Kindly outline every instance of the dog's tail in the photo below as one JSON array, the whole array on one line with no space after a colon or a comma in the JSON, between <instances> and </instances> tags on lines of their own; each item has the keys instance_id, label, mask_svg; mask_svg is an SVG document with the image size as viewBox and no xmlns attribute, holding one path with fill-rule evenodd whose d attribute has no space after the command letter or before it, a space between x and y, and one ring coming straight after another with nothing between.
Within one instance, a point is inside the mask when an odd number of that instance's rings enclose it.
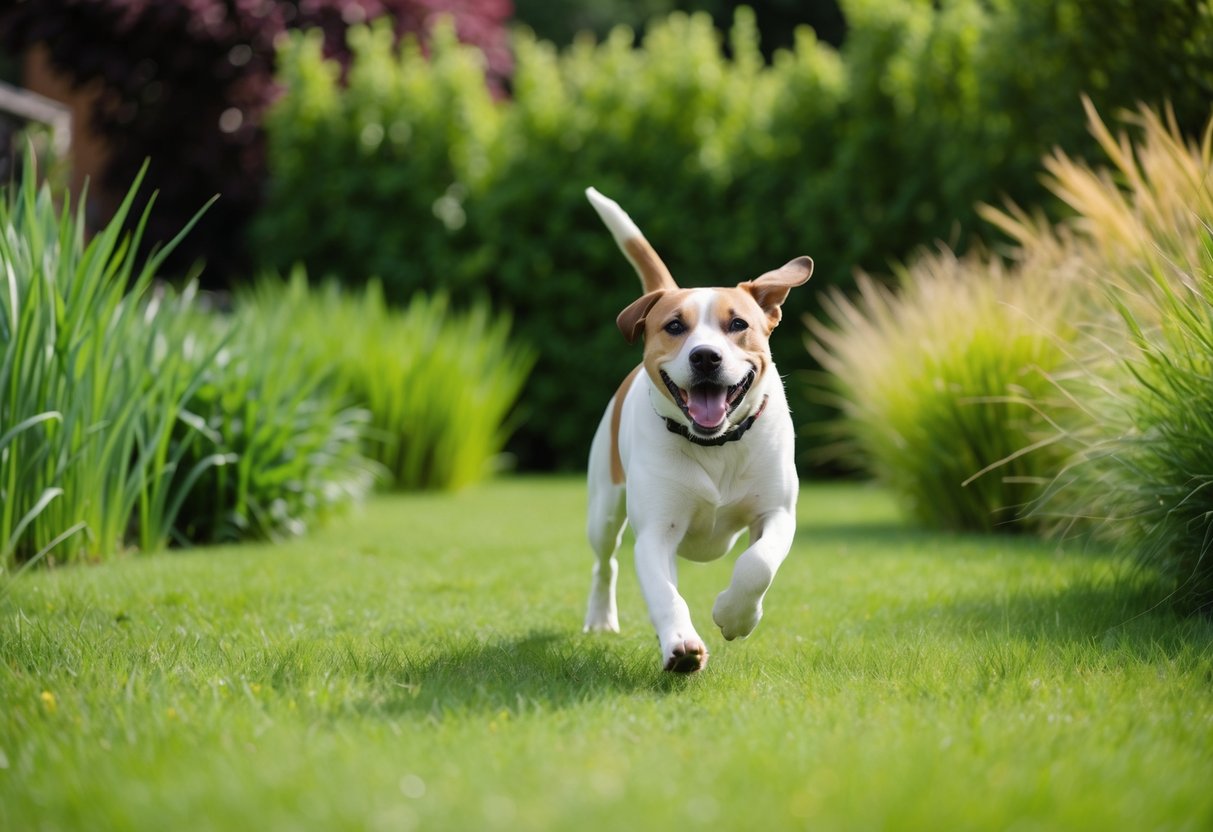
<instances>
[{"instance_id":1,"label":"dog's tail","mask_svg":"<svg viewBox=\"0 0 1213 832\"><path fill-rule=\"evenodd\" d=\"M640 276L645 295L654 291L676 289L677 285L668 269L627 213L613 200L603 195L592 186L586 189L586 196L612 234L619 247Z\"/></svg>"}]
</instances>

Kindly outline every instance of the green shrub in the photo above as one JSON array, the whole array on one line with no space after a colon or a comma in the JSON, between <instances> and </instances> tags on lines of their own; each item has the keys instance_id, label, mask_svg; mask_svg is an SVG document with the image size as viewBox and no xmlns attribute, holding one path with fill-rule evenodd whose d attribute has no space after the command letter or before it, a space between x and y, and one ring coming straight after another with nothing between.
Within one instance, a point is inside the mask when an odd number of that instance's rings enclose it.
<instances>
[{"instance_id":1,"label":"green shrub","mask_svg":"<svg viewBox=\"0 0 1213 832\"><path fill-rule=\"evenodd\" d=\"M363 292L349 293L330 283L319 289L309 289L304 273L298 269L287 283L267 278L241 297L241 306L258 319L269 317L289 326L297 335L301 361L331 371L330 394L366 409L369 421L365 453L384 467L398 488L456 488L479 481L492 471L510 431L509 417L532 363L531 355L509 343L509 318L491 316L483 303L460 315L450 311L445 295L417 296L403 309L389 309L380 282L371 280Z\"/></svg>"},{"instance_id":2,"label":"green shrub","mask_svg":"<svg viewBox=\"0 0 1213 832\"><path fill-rule=\"evenodd\" d=\"M646 33L643 50L633 49L633 33L621 27L603 44L583 42L563 54L523 34L516 44L517 65L511 102L493 105L476 73L474 54L438 36L428 64L372 29L353 34L349 95L338 94L337 70L304 38L287 46L281 63L288 92L269 119L274 182L256 232L268 264L278 268L301 259L312 273L359 283L367 273L380 277L389 301L404 302L416 291L447 290L462 303L480 293L515 313L520 338L538 350L537 366L520 409L520 435L513 448L529 467L581 466L590 436L611 390L639 359L622 348L612 320L639 292L639 284L583 195L588 183L620 198L687 284L745 280L791 256L782 244L777 255L734 268L748 241L734 237L740 218L724 210L739 159L734 147L773 104L775 90L757 47L752 19L743 16L732 37L733 60L726 59L709 16L675 15ZM368 153L361 137L382 134L387 136Z\"/></svg>"},{"instance_id":3,"label":"green shrub","mask_svg":"<svg viewBox=\"0 0 1213 832\"><path fill-rule=\"evenodd\" d=\"M268 152L274 166L264 208L251 232L261 265L280 272L304 261L313 274L338 276L355 285L377 275L393 298L401 300L417 289L466 285L461 230L467 221L462 204L469 190L489 173L488 149L497 141L499 115L486 85L479 53L458 43L449 24L435 28L427 59L414 39L406 37L398 48L390 26L352 27L348 37L352 59L343 88L339 64L323 57L323 40L318 31L293 37L280 54L280 75L291 88L267 115Z\"/></svg>"}]
</instances>

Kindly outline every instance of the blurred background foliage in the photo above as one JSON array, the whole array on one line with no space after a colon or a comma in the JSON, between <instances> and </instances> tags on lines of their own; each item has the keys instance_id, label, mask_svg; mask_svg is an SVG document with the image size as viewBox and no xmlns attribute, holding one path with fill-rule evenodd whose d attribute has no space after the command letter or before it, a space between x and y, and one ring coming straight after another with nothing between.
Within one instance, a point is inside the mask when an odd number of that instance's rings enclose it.
<instances>
[{"instance_id":1,"label":"blurred background foliage","mask_svg":"<svg viewBox=\"0 0 1213 832\"><path fill-rule=\"evenodd\" d=\"M705 12L711 15L717 28L723 31L730 27L738 7L745 6L753 10L762 36L762 49L769 56L777 49L793 47L797 27L810 26L821 41L836 47L842 43L847 24L837 0L752 0L745 2L730 0L571 0L555 3L538 0L514 0L514 21L530 28L538 38L549 41L558 46L568 46L579 36L591 35L601 41L617 26L624 25L640 33L649 21L676 12Z\"/></svg>"},{"instance_id":2,"label":"blurred background foliage","mask_svg":"<svg viewBox=\"0 0 1213 832\"><path fill-rule=\"evenodd\" d=\"M321 31L327 55L340 59L346 55L345 30L367 20L388 20L396 32L425 34L440 16L451 16L463 39L481 49L491 83L501 83L511 68L505 26L512 9L509 0L17 0L0 7L0 49L24 58L28 75L32 59L61 76L85 106L80 110L90 132L104 142L104 158L94 177L92 225L98 227L108 220L146 159L150 161L145 184L159 193L159 207L150 220L149 243L170 238L196 210L216 193L223 195L166 266L182 272L195 260L206 260L203 286L222 286L250 278L250 260L242 242L246 226L259 207L266 174L261 116L281 90L274 78L276 46L286 31L304 29Z\"/></svg>"},{"instance_id":3,"label":"blurred background foliage","mask_svg":"<svg viewBox=\"0 0 1213 832\"><path fill-rule=\"evenodd\" d=\"M525 469L580 468L603 403L638 356L623 347L609 321L638 291L633 277L581 193L591 183L626 206L680 279L690 285L744 280L804 252L818 262L813 284L791 296L786 321L820 309L815 300L826 286L851 287L856 269L883 274L920 247L942 239L963 253L980 224L975 205L1006 200L1060 217L1067 211L1039 181L1039 160L1055 147L1079 157L1098 154L1079 101L1086 93L1100 112L1170 100L1181 133L1199 133L1213 98L1213 17L1207 0L925 0L753 3L739 14L734 3L645 0L513 4L500 0L310 0L123 2L116 0L25 0L1 13L4 44L15 54L44 43L54 64L81 89L102 86L93 117L114 148L101 179L119 186L146 155L154 159L147 181L163 192L150 238L165 237L215 191L224 196L177 252L180 269L192 258L205 258L207 286L237 286L262 269L304 264L309 274L358 285L377 277L389 302L405 303L419 290L444 289L457 307L484 300L513 314L517 333L538 354L510 446ZM773 350L791 381L796 418L804 428L830 412L806 399L802 374L815 367L793 325L777 331Z\"/></svg>"}]
</instances>

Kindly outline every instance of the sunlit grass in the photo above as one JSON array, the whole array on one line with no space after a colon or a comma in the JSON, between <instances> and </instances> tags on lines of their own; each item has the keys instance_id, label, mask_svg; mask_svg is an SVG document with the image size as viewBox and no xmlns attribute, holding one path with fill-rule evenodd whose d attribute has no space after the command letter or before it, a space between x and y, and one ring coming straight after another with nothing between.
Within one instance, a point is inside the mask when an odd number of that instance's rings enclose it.
<instances>
[{"instance_id":1,"label":"sunlit grass","mask_svg":"<svg viewBox=\"0 0 1213 832\"><path fill-rule=\"evenodd\" d=\"M902 524L888 493L861 486L808 486L802 493L798 539L766 602L767 617L748 642L723 643L707 615L731 564L681 565L681 584L713 655L707 671L692 679L664 675L631 568L621 572L622 636L597 638L579 633L591 561L583 536L584 487L575 480L502 481L451 496L378 497L359 515L314 536L271 547L241 546L24 575L0 596L0 829L508 829L727 828L1204 829L1212 822L1213 628L1158 608L1147 577L1098 552L1062 554L1035 541L922 533Z\"/></svg>"}]
</instances>

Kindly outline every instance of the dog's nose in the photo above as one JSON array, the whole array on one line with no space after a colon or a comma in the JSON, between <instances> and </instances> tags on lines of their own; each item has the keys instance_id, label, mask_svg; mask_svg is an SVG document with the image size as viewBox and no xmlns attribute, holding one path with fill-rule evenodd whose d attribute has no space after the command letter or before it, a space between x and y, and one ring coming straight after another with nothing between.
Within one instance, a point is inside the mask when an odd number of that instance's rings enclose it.
<instances>
[{"instance_id":1,"label":"dog's nose","mask_svg":"<svg viewBox=\"0 0 1213 832\"><path fill-rule=\"evenodd\" d=\"M693 369L704 374L713 373L721 366L722 356L718 350L709 346L701 346L693 349L689 356L689 360Z\"/></svg>"}]
</instances>

